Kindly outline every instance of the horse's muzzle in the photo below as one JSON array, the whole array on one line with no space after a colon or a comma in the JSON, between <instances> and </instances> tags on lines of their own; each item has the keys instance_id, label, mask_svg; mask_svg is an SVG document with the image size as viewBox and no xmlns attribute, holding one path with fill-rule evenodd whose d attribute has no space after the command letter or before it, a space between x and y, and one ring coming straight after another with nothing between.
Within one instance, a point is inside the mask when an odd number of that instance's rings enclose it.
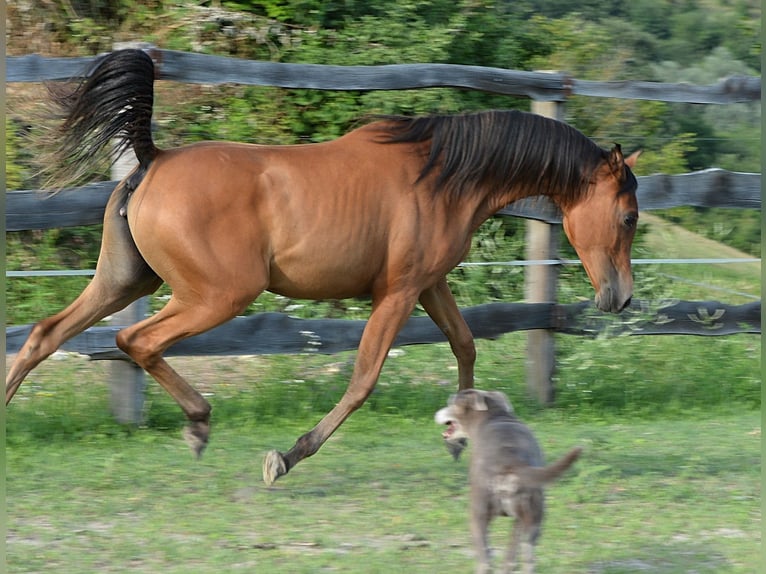
<instances>
[{"instance_id":1,"label":"horse's muzzle","mask_svg":"<svg viewBox=\"0 0 766 574\"><path fill-rule=\"evenodd\" d=\"M595 297L595 304L598 309L605 312L616 313L620 313L627 307L630 305L632 298L630 295L626 298L619 295L619 293L608 287L601 290Z\"/></svg>"}]
</instances>

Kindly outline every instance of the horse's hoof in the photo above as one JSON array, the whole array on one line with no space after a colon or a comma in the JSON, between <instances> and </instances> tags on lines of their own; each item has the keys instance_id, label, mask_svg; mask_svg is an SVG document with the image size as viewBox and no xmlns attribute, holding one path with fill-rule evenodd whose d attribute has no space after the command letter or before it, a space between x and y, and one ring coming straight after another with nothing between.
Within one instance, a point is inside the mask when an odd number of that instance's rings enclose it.
<instances>
[{"instance_id":1,"label":"horse's hoof","mask_svg":"<svg viewBox=\"0 0 766 574\"><path fill-rule=\"evenodd\" d=\"M185 428L183 432L183 437L185 441L189 446L197 459L200 458L208 443L209 437L210 426L208 422L195 421Z\"/></svg>"},{"instance_id":2,"label":"horse's hoof","mask_svg":"<svg viewBox=\"0 0 766 574\"><path fill-rule=\"evenodd\" d=\"M287 473L288 471L286 463L282 454L274 449L265 454L263 465L263 479L266 485L270 486L281 476Z\"/></svg>"},{"instance_id":3,"label":"horse's hoof","mask_svg":"<svg viewBox=\"0 0 766 574\"><path fill-rule=\"evenodd\" d=\"M462 452L467 446L467 439L463 437L456 439L445 439L445 444L449 453L450 453L455 461L458 461Z\"/></svg>"}]
</instances>

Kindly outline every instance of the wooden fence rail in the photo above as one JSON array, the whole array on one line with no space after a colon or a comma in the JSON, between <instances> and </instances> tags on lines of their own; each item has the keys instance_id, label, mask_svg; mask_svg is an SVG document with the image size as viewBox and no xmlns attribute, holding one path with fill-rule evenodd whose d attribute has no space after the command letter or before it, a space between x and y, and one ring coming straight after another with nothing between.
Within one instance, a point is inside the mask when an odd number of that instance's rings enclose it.
<instances>
[{"instance_id":1,"label":"wooden fence rail","mask_svg":"<svg viewBox=\"0 0 766 574\"><path fill-rule=\"evenodd\" d=\"M552 303L490 303L464 309L463 314L476 338L493 339L510 332L542 329L570 335L594 336L608 329L611 335L683 335L716 336L761 332L761 301L740 305L729 305L713 301L661 303L635 300L619 319L598 313L590 302L563 305ZM276 312L267 312L234 319L212 330L179 342L167 350L165 356L196 356L319 353L332 354L357 348L366 320L300 319ZM91 327L62 345L63 350L87 355L94 359L129 359L115 344L115 336L122 326ZM396 339L394 346L401 346L445 342L446 338L429 317L411 317ZM30 331L31 325L6 328L6 353L17 353Z\"/></svg>"},{"instance_id":2,"label":"wooden fence rail","mask_svg":"<svg viewBox=\"0 0 766 574\"><path fill-rule=\"evenodd\" d=\"M655 175L638 177L638 200L641 211L661 209L685 205L707 207L761 209L761 174L733 172L719 169L708 169L701 171L676 175ZM98 224L102 222L105 205L117 181L107 181L90 184L82 187L65 189L55 194L40 190L26 190L6 193L6 231L18 231ZM561 212L546 198L541 196L516 202L498 211L499 215L518 216L557 224L561 222Z\"/></svg>"},{"instance_id":3,"label":"wooden fence rail","mask_svg":"<svg viewBox=\"0 0 766 574\"><path fill-rule=\"evenodd\" d=\"M759 77L733 76L709 86L638 81L621 81L605 82L578 80L564 73L533 72L450 64L402 64L367 66L337 66L250 61L235 58L157 49L146 43L145 47L156 61L161 80L213 85L231 83L238 84L326 90L394 90L449 87L477 90L504 95L525 96L538 101L563 101L572 95L709 104L726 104L761 100L761 81ZM6 57L6 82L37 82L51 80L63 80L78 76L95 58L51 58L34 55Z\"/></svg>"}]
</instances>

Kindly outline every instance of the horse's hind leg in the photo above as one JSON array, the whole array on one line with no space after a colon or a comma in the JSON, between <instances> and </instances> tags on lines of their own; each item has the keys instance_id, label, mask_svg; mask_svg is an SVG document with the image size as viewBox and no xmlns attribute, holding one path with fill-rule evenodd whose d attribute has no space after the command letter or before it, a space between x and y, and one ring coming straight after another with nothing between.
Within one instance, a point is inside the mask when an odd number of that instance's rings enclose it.
<instances>
[{"instance_id":1,"label":"horse's hind leg","mask_svg":"<svg viewBox=\"0 0 766 574\"><path fill-rule=\"evenodd\" d=\"M15 359L6 377L6 404L8 404L29 372L43 360L59 348L63 342L80 333L106 316L122 309L133 301L156 290L162 282L142 259L131 239L126 220L117 213L122 198L119 190L113 194L107 207L101 251L94 278L72 304L59 313L36 324Z\"/></svg>"},{"instance_id":2,"label":"horse's hind leg","mask_svg":"<svg viewBox=\"0 0 766 574\"><path fill-rule=\"evenodd\" d=\"M137 285L132 285L129 289L115 290L113 286L105 285L97 275L75 301L61 312L34 325L26 341L16 357L6 377L6 405L8 404L29 372L42 361L58 349L62 343L83 331L105 317L122 309L136 299L155 290L160 282L150 282L150 287L140 290L136 289Z\"/></svg>"},{"instance_id":3,"label":"horse's hind leg","mask_svg":"<svg viewBox=\"0 0 766 574\"><path fill-rule=\"evenodd\" d=\"M154 315L119 332L117 336L117 345L156 380L180 406L190 423L183 435L198 458L208 443L211 406L203 396L186 382L162 357L165 350L177 341L206 331L232 318L240 311L258 294L243 296L231 305L225 304L226 296L221 293L198 297L188 295L182 298L177 291L164 308ZM209 301L219 301L220 305L211 305Z\"/></svg>"}]
</instances>

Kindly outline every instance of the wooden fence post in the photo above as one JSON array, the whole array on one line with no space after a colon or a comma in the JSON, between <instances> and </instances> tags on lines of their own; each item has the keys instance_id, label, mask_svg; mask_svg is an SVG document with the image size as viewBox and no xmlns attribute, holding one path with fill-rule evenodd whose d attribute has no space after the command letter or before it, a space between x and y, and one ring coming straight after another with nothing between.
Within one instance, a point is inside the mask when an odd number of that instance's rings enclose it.
<instances>
[{"instance_id":1,"label":"wooden fence post","mask_svg":"<svg viewBox=\"0 0 766 574\"><path fill-rule=\"evenodd\" d=\"M554 399L554 387L552 379L555 368L555 351L554 332L547 330L531 330L527 332L526 376L528 393L542 404L551 404ZM542 260L557 259L560 232L558 226L531 219L526 222L526 260ZM557 281L558 271L555 265L531 265L526 268L525 279L525 299L527 303L555 302L557 295ZM559 120L563 120L563 102L546 102L532 101L531 111L540 115Z\"/></svg>"},{"instance_id":2,"label":"wooden fence post","mask_svg":"<svg viewBox=\"0 0 766 574\"><path fill-rule=\"evenodd\" d=\"M109 379L110 391L110 404L113 415L120 424L140 424L143 419L143 412L145 377L143 369L130 360L116 360L111 362ZM129 326L141 320L145 317L148 307L148 299L144 297L134 302L121 311L113 314L110 320L110 325L121 326ZM127 150L122 156L112 167L112 179L119 180L126 176L133 168L138 163L132 148Z\"/></svg>"},{"instance_id":3,"label":"wooden fence post","mask_svg":"<svg viewBox=\"0 0 766 574\"><path fill-rule=\"evenodd\" d=\"M111 360L109 381L110 389L110 406L114 417L120 424L140 424L143 420L144 391L145 387L145 374L142 368L130 360ZM109 325L122 326L129 326L141 320L146 316L148 308L148 299L144 297L129 305L124 309L112 315ZM131 147L112 165L111 176L113 180L121 180L139 163ZM113 49L146 48L147 44L123 42L114 44Z\"/></svg>"}]
</instances>

